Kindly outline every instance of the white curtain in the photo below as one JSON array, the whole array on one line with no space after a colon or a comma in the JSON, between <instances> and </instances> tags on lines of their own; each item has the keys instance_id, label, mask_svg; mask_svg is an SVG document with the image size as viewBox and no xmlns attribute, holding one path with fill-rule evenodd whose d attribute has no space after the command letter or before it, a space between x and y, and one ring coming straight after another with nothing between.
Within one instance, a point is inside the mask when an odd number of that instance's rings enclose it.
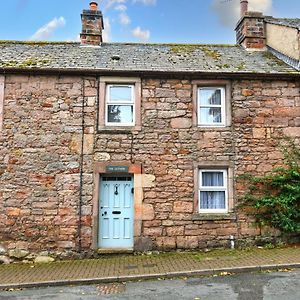
<instances>
[{"instance_id":1,"label":"white curtain","mask_svg":"<svg viewBox=\"0 0 300 300\"><path fill-rule=\"evenodd\" d=\"M225 209L225 192L223 191L205 191L200 193L200 208L203 209Z\"/></svg>"},{"instance_id":2,"label":"white curtain","mask_svg":"<svg viewBox=\"0 0 300 300\"><path fill-rule=\"evenodd\" d=\"M212 191L201 191L200 194L200 208L203 209L224 209L226 208L225 203L225 191L213 191L213 188L212 189ZM220 187L224 186L224 181L223 172L202 172L202 185L203 187Z\"/></svg>"}]
</instances>

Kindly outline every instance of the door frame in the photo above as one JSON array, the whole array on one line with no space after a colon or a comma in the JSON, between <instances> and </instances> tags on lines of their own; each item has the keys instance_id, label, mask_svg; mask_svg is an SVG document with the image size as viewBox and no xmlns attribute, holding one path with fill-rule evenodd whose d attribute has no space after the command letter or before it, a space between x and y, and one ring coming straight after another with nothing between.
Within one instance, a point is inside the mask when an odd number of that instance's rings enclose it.
<instances>
[{"instance_id":1,"label":"door frame","mask_svg":"<svg viewBox=\"0 0 300 300\"><path fill-rule=\"evenodd\" d=\"M110 175L114 174L106 171L106 167L111 165L116 166L124 166L128 167L128 172L115 174L113 175L130 175L133 177L133 181L134 195L133 194L134 202L133 237L134 243L137 237L141 236L142 222L142 202L143 198L142 185L142 163L133 163L126 161L112 161L108 162L94 162L94 175L93 173L94 180L93 203L92 228L92 250L102 249L98 247L99 225L99 208L100 186L100 182L101 176Z\"/></svg>"}]
</instances>

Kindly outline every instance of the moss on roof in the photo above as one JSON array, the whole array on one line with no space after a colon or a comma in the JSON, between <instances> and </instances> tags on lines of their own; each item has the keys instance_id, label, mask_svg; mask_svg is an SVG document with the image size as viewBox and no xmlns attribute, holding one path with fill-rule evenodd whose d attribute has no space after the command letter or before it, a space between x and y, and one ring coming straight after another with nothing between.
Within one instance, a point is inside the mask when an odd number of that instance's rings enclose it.
<instances>
[{"instance_id":1,"label":"moss on roof","mask_svg":"<svg viewBox=\"0 0 300 300\"><path fill-rule=\"evenodd\" d=\"M80 43L70 42L1 41L0 42L0 69L31 69L56 70L66 70L70 71L75 70L137 72L184 72L235 73L240 73L281 74L300 73L268 52L257 51L253 52L248 51L237 45L222 45L218 44L214 45L200 44L149 44L127 43L104 43L100 46L81 47ZM119 60L114 60L112 56L117 56Z\"/></svg>"},{"instance_id":2,"label":"moss on roof","mask_svg":"<svg viewBox=\"0 0 300 300\"><path fill-rule=\"evenodd\" d=\"M212 58L216 60L219 60L221 56L221 55L217 50L207 47L202 47L201 49L205 54L207 56Z\"/></svg>"},{"instance_id":3,"label":"moss on roof","mask_svg":"<svg viewBox=\"0 0 300 300\"><path fill-rule=\"evenodd\" d=\"M46 66L50 61L47 59L42 59L31 57L33 58L28 58L24 60L18 60L20 61L14 60L13 60L2 62L7 68L30 68Z\"/></svg>"},{"instance_id":4,"label":"moss on roof","mask_svg":"<svg viewBox=\"0 0 300 300\"><path fill-rule=\"evenodd\" d=\"M269 63L283 66L286 64L281 60L279 59L274 55L270 52L269 51L265 51L264 53L263 51L263 56L270 61L269 62Z\"/></svg>"}]
</instances>

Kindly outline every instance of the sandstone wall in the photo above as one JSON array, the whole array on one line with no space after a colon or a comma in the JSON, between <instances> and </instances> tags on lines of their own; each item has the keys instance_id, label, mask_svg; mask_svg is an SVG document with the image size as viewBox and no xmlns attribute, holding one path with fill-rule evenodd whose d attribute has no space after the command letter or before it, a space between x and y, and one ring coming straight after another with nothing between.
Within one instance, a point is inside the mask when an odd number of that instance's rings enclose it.
<instances>
[{"instance_id":1,"label":"sandstone wall","mask_svg":"<svg viewBox=\"0 0 300 300\"><path fill-rule=\"evenodd\" d=\"M76 239L78 235L78 213L80 182L80 162L82 127L82 113L83 91L85 86L85 95L91 95L93 89L97 91L92 81L78 77L30 76L6 76L5 83L4 116L3 129L0 135L0 242L10 248L17 248L33 250L75 249L78 243ZM95 117L94 110L96 98L86 96L85 101L85 129L87 136L84 147L85 154L89 150L89 134L93 134ZM85 204L87 195L83 194L83 243L85 233L91 225L91 207ZM84 184L90 184L88 177L84 175Z\"/></svg>"},{"instance_id":2,"label":"sandstone wall","mask_svg":"<svg viewBox=\"0 0 300 300\"><path fill-rule=\"evenodd\" d=\"M225 128L202 129L192 126L192 86L190 81L168 80L143 80L142 103L143 128L141 132L126 134L114 134L98 135L95 152L99 151L105 156L105 160L130 160L142 162L144 173L155 175L155 187L144 188L144 203L148 203L148 208L153 214L153 218L143 222L142 235L151 238L155 247L166 249L175 248L188 248L207 247L219 245L228 245L230 234L240 239L262 234L260 230L254 227L250 219L241 213L232 215L232 218L208 218L204 221L197 217L194 199L194 162L212 161L211 166L215 163L229 161L234 162L234 176L249 172L255 174L262 174L281 164L282 156L277 146L283 134L296 138L300 137L299 124L300 109L299 104L299 84L291 82L232 81L232 126ZM236 190L234 200L236 204L238 192L242 189L235 182L234 189Z\"/></svg>"},{"instance_id":3,"label":"sandstone wall","mask_svg":"<svg viewBox=\"0 0 300 300\"><path fill-rule=\"evenodd\" d=\"M142 80L142 130L122 133L108 132L96 133L97 124L97 79L92 78L43 76L6 76L3 130L0 135L0 240L9 248L22 248L34 251L45 250L78 250L78 236L81 159L83 163L81 236L83 249L90 249L94 238L92 221L93 207L93 173L95 162L129 161L142 164L143 174L152 175L153 184L143 187L143 208L141 228L142 246L162 249L210 247L223 245L228 247L230 234L241 241L265 233L254 227L250 219L235 210L225 218L219 217L200 217L195 206L194 170L195 163L208 162L232 162L234 176L249 172L259 175L282 163L282 155L276 146L284 134L299 140L300 110L299 83L282 81L232 81L232 127L204 129L192 126L193 103L192 98L192 83L188 80L166 80L146 79ZM234 202L245 187L234 181ZM81 158L82 128L82 113L84 113L84 123L83 158Z\"/></svg>"}]
</instances>

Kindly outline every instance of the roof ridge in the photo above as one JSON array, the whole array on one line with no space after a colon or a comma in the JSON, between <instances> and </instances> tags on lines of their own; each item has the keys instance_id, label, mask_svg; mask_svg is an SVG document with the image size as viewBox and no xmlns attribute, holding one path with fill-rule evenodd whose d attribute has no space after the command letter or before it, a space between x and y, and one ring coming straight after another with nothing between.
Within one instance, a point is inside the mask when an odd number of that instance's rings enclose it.
<instances>
[{"instance_id":1,"label":"roof ridge","mask_svg":"<svg viewBox=\"0 0 300 300\"><path fill-rule=\"evenodd\" d=\"M280 17L266 16L266 19L276 19L283 20L281 19L286 20L300 20L300 18L297 17L293 18L284 17Z\"/></svg>"},{"instance_id":2,"label":"roof ridge","mask_svg":"<svg viewBox=\"0 0 300 300\"><path fill-rule=\"evenodd\" d=\"M201 47L207 47L211 46L218 47L216 46L223 47L236 47L240 45L234 44L209 44L203 43L205 44L197 43L154 43L144 43L126 42L106 42L108 43L103 43L103 45L128 45L147 46L177 46L196 47L194 46Z\"/></svg>"},{"instance_id":3,"label":"roof ridge","mask_svg":"<svg viewBox=\"0 0 300 300\"><path fill-rule=\"evenodd\" d=\"M212 44L202 43L204 44L198 43L146 43L124 42L105 42L101 44L104 45L125 45L131 46L129 45L136 46L169 46L196 47L237 47L240 45L234 44ZM80 42L70 41L32 41L10 40L0 40L0 45L7 44L11 44L32 45L80 45Z\"/></svg>"},{"instance_id":4,"label":"roof ridge","mask_svg":"<svg viewBox=\"0 0 300 300\"><path fill-rule=\"evenodd\" d=\"M300 29L300 18L277 18L270 16L266 16L265 18L265 22L267 23L284 26L298 29L299 31Z\"/></svg>"},{"instance_id":5,"label":"roof ridge","mask_svg":"<svg viewBox=\"0 0 300 300\"><path fill-rule=\"evenodd\" d=\"M24 41L18 40L0 40L0 45L3 44L14 44L31 45L56 45L69 44L67 45L74 44L80 44L79 42L71 41L33 41L27 40L29 41L23 40Z\"/></svg>"}]
</instances>

